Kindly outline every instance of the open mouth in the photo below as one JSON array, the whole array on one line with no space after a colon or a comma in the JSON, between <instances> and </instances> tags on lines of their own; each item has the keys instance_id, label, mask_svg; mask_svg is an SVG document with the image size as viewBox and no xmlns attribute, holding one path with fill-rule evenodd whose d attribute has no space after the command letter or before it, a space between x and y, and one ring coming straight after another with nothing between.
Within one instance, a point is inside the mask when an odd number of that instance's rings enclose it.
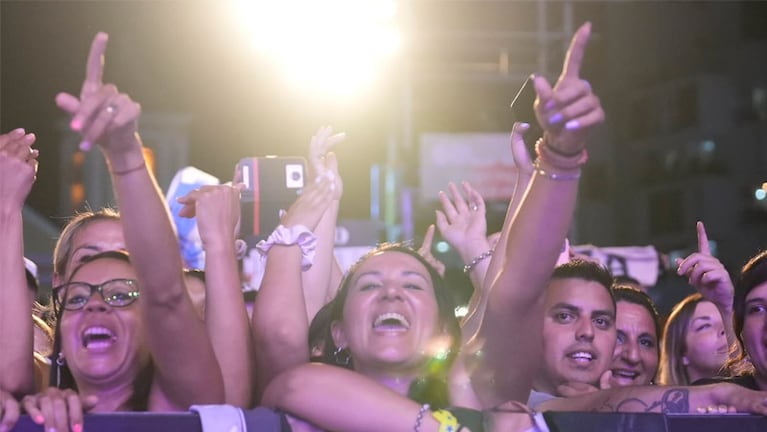
<instances>
[{"instance_id":1,"label":"open mouth","mask_svg":"<svg viewBox=\"0 0 767 432\"><path fill-rule=\"evenodd\" d=\"M380 314L373 322L373 329L384 331L407 331L410 327L410 322L401 314L393 312Z\"/></svg>"},{"instance_id":2,"label":"open mouth","mask_svg":"<svg viewBox=\"0 0 767 432\"><path fill-rule=\"evenodd\" d=\"M567 353L567 357L572 360L579 364L589 364L597 358L593 353L586 351L576 351L568 354Z\"/></svg>"},{"instance_id":3,"label":"open mouth","mask_svg":"<svg viewBox=\"0 0 767 432\"><path fill-rule=\"evenodd\" d=\"M632 381L639 377L639 372L631 370L623 369L612 369L612 376L617 379L622 380L627 380Z\"/></svg>"},{"instance_id":4,"label":"open mouth","mask_svg":"<svg viewBox=\"0 0 767 432\"><path fill-rule=\"evenodd\" d=\"M100 326L95 326L93 327L88 327L83 331L82 336L83 347L87 349L96 350L108 348L116 342L117 338L113 332L108 328Z\"/></svg>"}]
</instances>

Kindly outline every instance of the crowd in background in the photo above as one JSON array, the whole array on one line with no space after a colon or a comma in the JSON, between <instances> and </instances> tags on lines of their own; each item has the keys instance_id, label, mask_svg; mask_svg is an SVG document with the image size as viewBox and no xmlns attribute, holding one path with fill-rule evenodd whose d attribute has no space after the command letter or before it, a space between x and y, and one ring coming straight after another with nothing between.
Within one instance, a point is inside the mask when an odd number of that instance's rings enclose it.
<instances>
[{"instance_id":1,"label":"crowd in background","mask_svg":"<svg viewBox=\"0 0 767 432\"><path fill-rule=\"evenodd\" d=\"M343 193L341 171L331 147L345 138L324 126L311 139L308 155L310 180L272 233L256 247L263 260L263 278L250 311L242 297L238 247L241 183L201 186L178 199L181 217L195 218L206 259L204 269L185 269L172 217L145 159L138 128L141 106L102 78L107 36L100 32L93 41L80 94L59 93L55 103L71 117L70 128L82 136L81 151L101 150L108 165L120 210L104 209L75 215L63 229L55 247L51 321L46 323L44 307L35 304L34 265L24 261L21 210L35 180L38 153L34 134L19 128L0 136L0 284L4 294L0 309L0 429L10 430L22 411L47 429L82 431L84 412L197 410L211 431L222 426L208 417L212 407L233 407L245 418L275 425L273 430L386 431L505 431L546 430L541 411L744 412L767 414L767 255L759 252L743 268L735 283L711 252L703 223L697 223L698 251L672 264L696 291L662 318L642 286L625 279L618 281L598 262L571 253L565 240L572 220L582 168L587 170L589 132L604 121L600 100L579 73L591 29L587 22L575 33L558 79L552 86L544 77L534 76L536 120L544 132L531 156L523 141L530 124L515 123L510 147L516 166L516 186L500 233L488 233L484 199L469 183L451 184L438 197L441 207L418 249L405 244L380 244L343 273L333 257L336 220ZM459 252L473 288L467 315L458 320L452 297L444 285L444 267L430 252L435 229Z\"/></svg>"}]
</instances>

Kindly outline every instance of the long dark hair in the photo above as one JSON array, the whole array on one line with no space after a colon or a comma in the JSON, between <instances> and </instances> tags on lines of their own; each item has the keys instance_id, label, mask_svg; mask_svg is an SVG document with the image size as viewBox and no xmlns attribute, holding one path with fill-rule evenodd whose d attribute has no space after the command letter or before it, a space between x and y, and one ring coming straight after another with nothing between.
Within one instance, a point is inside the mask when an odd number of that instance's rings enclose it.
<instances>
[{"instance_id":1,"label":"long dark hair","mask_svg":"<svg viewBox=\"0 0 767 432\"><path fill-rule=\"evenodd\" d=\"M61 356L62 340L60 329L60 325L64 310L54 295L53 299L56 323L55 327L53 349L50 357L51 365L49 379L49 386L64 389L71 389L78 392L76 381L69 368ZM128 402L129 407L134 411L148 411L149 394L153 377L153 364L150 357L148 364L140 370L133 384L133 393ZM73 270L67 283L72 281L74 275L86 264L102 259L112 259L131 264L129 254L125 251L106 251L87 257Z\"/></svg>"},{"instance_id":2,"label":"long dark hair","mask_svg":"<svg viewBox=\"0 0 767 432\"><path fill-rule=\"evenodd\" d=\"M365 255L353 265L345 275L338 292L330 304L329 313L318 316L326 322L312 325L324 327L324 348L320 360L324 363L331 364L349 369L354 369L351 358L340 359L331 332L331 324L335 321L343 320L343 310L355 274L362 264L372 257L389 252L398 252L406 254L418 260L427 270L431 278L438 308L439 322L443 330L451 338L451 344L449 350L429 359L422 375L411 383L408 394L409 398L421 404L428 403L434 410L449 406L448 375L449 371L459 351L461 342L461 333L459 323L455 315L455 306L451 296L441 276L419 253L407 245L398 243L394 244L388 243L379 246Z\"/></svg>"},{"instance_id":3,"label":"long dark hair","mask_svg":"<svg viewBox=\"0 0 767 432\"><path fill-rule=\"evenodd\" d=\"M754 373L754 368L748 355L746 346L742 337L743 330L746 311L746 298L751 291L760 284L767 282L767 251L761 251L749 259L749 261L744 265L738 278L735 284L735 294L733 308L734 312L733 323L736 336L741 348L739 356L728 363L728 366L734 375L750 375Z\"/></svg>"}]
</instances>

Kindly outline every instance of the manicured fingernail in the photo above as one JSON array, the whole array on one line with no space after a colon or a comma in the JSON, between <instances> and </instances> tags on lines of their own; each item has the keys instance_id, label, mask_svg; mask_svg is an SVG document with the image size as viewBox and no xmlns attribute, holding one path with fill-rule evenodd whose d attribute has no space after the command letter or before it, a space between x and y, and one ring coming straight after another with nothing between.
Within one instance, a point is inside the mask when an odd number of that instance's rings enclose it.
<instances>
[{"instance_id":1,"label":"manicured fingernail","mask_svg":"<svg viewBox=\"0 0 767 432\"><path fill-rule=\"evenodd\" d=\"M38 415L34 417L33 416L33 421L38 424L42 424L44 422L44 418L42 415Z\"/></svg>"},{"instance_id":2,"label":"manicured fingernail","mask_svg":"<svg viewBox=\"0 0 767 432\"><path fill-rule=\"evenodd\" d=\"M82 141L79 146L79 148L80 150L85 152L90 151L90 150L92 147L91 143L88 141Z\"/></svg>"},{"instance_id":3,"label":"manicured fingernail","mask_svg":"<svg viewBox=\"0 0 767 432\"><path fill-rule=\"evenodd\" d=\"M528 123L523 123L525 122L519 124L519 125L522 129L526 130L530 128L530 124Z\"/></svg>"},{"instance_id":4,"label":"manicured fingernail","mask_svg":"<svg viewBox=\"0 0 767 432\"><path fill-rule=\"evenodd\" d=\"M556 113L558 114L555 114L549 118L549 123L551 124L555 124L560 122L561 120L562 122L563 117L561 113Z\"/></svg>"},{"instance_id":5,"label":"manicured fingernail","mask_svg":"<svg viewBox=\"0 0 767 432\"><path fill-rule=\"evenodd\" d=\"M544 107L545 110L550 110L555 107L556 103L554 100L551 100L547 102Z\"/></svg>"},{"instance_id":6,"label":"manicured fingernail","mask_svg":"<svg viewBox=\"0 0 767 432\"><path fill-rule=\"evenodd\" d=\"M83 426L80 424L74 424L72 427L73 432L82 432Z\"/></svg>"},{"instance_id":7,"label":"manicured fingernail","mask_svg":"<svg viewBox=\"0 0 767 432\"><path fill-rule=\"evenodd\" d=\"M576 120L570 120L572 121L568 121L565 125L565 129L570 130L574 130L579 128L580 127L580 123Z\"/></svg>"},{"instance_id":8,"label":"manicured fingernail","mask_svg":"<svg viewBox=\"0 0 767 432\"><path fill-rule=\"evenodd\" d=\"M77 119L73 119L70 124L70 128L75 131L80 131L82 127L82 123L81 121Z\"/></svg>"},{"instance_id":9,"label":"manicured fingernail","mask_svg":"<svg viewBox=\"0 0 767 432\"><path fill-rule=\"evenodd\" d=\"M24 128L18 128L11 131L10 134L13 137L19 137L25 134L26 133Z\"/></svg>"}]
</instances>

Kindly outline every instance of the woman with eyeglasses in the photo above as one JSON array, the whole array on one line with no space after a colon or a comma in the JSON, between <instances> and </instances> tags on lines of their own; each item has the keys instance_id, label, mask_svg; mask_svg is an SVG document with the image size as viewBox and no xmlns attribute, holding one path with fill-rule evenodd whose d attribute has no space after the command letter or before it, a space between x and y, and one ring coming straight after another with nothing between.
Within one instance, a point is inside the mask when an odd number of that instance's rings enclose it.
<instances>
[{"instance_id":1,"label":"woman with eyeglasses","mask_svg":"<svg viewBox=\"0 0 767 432\"><path fill-rule=\"evenodd\" d=\"M93 41L87 63L86 76L79 97L63 93L56 96L57 105L72 116L70 128L82 136L80 148L86 152L96 143L105 156L121 212L120 217L125 245L131 257L130 263L110 252L108 256L95 255L72 269L64 284L56 288L56 296L60 317L57 333L56 367L52 367L55 380L62 388L50 388L37 395L25 397L22 404L33 420L47 429L82 431L82 408L95 412L132 411L184 411L194 404L212 404L225 402L225 391L221 371L204 323L197 314L186 290L177 240L165 202L144 157L143 146L137 132L141 106L113 85L102 82L107 35L99 32ZM72 382L67 382L67 373L71 374Z\"/></svg>"}]
</instances>

